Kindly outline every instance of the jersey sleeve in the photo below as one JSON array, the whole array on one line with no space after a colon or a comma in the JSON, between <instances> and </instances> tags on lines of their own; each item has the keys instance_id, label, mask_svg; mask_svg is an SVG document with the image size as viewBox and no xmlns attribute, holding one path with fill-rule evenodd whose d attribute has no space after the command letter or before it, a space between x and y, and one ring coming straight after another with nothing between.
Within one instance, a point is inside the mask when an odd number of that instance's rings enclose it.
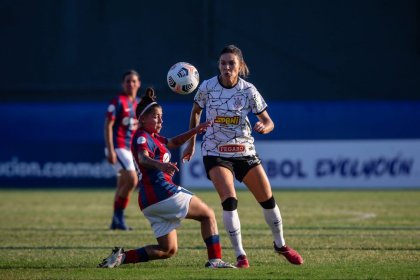
<instances>
[{"instance_id":1,"label":"jersey sleeve","mask_svg":"<svg viewBox=\"0 0 420 280\"><path fill-rule=\"evenodd\" d=\"M249 96L250 100L250 105L252 112L256 115L260 114L261 113L266 110L267 106L267 105L263 97L262 96L255 87L251 87Z\"/></svg>"},{"instance_id":2,"label":"jersey sleeve","mask_svg":"<svg viewBox=\"0 0 420 280\"><path fill-rule=\"evenodd\" d=\"M143 132L141 133L136 134L136 138L134 139L136 147L136 150L137 152L146 150L150 155L154 155L155 151L155 147L156 148L153 142L149 139L149 135L146 134L148 133Z\"/></svg>"},{"instance_id":3,"label":"jersey sleeve","mask_svg":"<svg viewBox=\"0 0 420 280\"><path fill-rule=\"evenodd\" d=\"M117 98L113 98L109 104L107 110L106 114L106 118L110 120L115 120L117 115L118 107L119 106L118 103L119 103Z\"/></svg>"},{"instance_id":4,"label":"jersey sleeve","mask_svg":"<svg viewBox=\"0 0 420 280\"><path fill-rule=\"evenodd\" d=\"M194 102L198 104L197 105L202 109L205 108L205 105L207 101L207 91L206 86L207 84L205 80L200 86L194 98Z\"/></svg>"}]
</instances>

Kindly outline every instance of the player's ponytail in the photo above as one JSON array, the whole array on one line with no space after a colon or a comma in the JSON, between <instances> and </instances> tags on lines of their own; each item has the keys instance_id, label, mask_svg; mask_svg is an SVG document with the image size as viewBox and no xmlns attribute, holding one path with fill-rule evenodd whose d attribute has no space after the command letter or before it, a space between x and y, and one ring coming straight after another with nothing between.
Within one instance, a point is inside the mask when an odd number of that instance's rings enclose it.
<instances>
[{"instance_id":1,"label":"player's ponytail","mask_svg":"<svg viewBox=\"0 0 420 280\"><path fill-rule=\"evenodd\" d=\"M154 107L159 106L160 108L160 105L156 102L157 98L156 94L154 89L150 87L147 87L144 94L141 98L141 100L136 109L136 116L138 120L142 115L147 114L150 109Z\"/></svg>"}]
</instances>

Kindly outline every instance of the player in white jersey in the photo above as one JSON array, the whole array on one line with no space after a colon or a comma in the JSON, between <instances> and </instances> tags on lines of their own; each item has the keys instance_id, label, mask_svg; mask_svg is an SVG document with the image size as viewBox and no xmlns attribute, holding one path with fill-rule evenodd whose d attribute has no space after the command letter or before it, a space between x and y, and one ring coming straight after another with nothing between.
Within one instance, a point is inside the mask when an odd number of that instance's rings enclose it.
<instances>
[{"instance_id":1,"label":"player in white jersey","mask_svg":"<svg viewBox=\"0 0 420 280\"><path fill-rule=\"evenodd\" d=\"M233 157L252 156L256 154L251 133L251 125L247 116L251 112L257 115L261 114L266 110L267 106L261 95L253 85L239 77L236 85L231 88L224 88L219 81L219 77L214 77L203 82L200 87L195 97L195 101L200 108L206 108L207 118L213 121L213 125L205 135L202 147L202 156L209 156Z\"/></svg>"},{"instance_id":2,"label":"player in white jersey","mask_svg":"<svg viewBox=\"0 0 420 280\"><path fill-rule=\"evenodd\" d=\"M195 96L190 121L190 128L196 127L200 122L201 113L205 108L207 121L212 121L213 125L207 129L201 149L207 176L212 182L219 195L223 209L223 222L237 257L237 268L249 268L249 262L242 244L241 229L237 208L238 202L234 185L234 177L239 181L244 183L262 207L264 217L272 232L275 252L284 256L290 263L299 265L303 263L303 259L297 252L287 245L284 239L281 214L273 196L270 183L255 149L254 140L251 134L252 130L262 134L270 133L274 128L274 124L267 111L267 105L263 98L254 85L242 79L249 75L249 70L243 58L242 51L234 45L229 45L222 49L219 59L219 75L202 82ZM190 160L195 150L195 136L189 142L182 156L184 160ZM252 126L247 116L252 112L259 120Z\"/></svg>"}]
</instances>

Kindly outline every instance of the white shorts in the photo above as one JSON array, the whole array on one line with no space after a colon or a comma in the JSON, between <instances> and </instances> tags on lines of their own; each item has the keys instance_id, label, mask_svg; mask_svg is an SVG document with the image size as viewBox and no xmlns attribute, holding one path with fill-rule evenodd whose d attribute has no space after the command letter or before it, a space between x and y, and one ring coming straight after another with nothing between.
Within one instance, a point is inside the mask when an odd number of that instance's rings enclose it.
<instances>
[{"instance_id":1,"label":"white shorts","mask_svg":"<svg viewBox=\"0 0 420 280\"><path fill-rule=\"evenodd\" d=\"M131 151L128 150L123 148L116 148L115 150L117 157L117 162L113 165L114 169L118 172L122 169L129 171L136 171L134 164L134 160ZM108 156L108 150L109 149L105 148L105 155Z\"/></svg>"},{"instance_id":2,"label":"white shorts","mask_svg":"<svg viewBox=\"0 0 420 280\"><path fill-rule=\"evenodd\" d=\"M169 198L152 205L146 207L143 211L144 216L148 219L154 232L155 237L158 238L168 234L173 230L180 226L181 222L186 216L188 212L190 202L193 195L185 189L186 192L182 191L179 192Z\"/></svg>"}]
</instances>

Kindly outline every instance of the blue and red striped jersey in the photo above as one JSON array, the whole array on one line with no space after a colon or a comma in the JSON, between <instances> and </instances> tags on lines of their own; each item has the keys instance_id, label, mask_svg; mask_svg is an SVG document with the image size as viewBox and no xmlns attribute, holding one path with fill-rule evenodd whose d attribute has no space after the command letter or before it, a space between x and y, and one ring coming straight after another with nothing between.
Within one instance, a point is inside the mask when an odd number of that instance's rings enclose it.
<instances>
[{"instance_id":1,"label":"blue and red striped jersey","mask_svg":"<svg viewBox=\"0 0 420 280\"><path fill-rule=\"evenodd\" d=\"M110 120L114 120L113 131L113 136L114 148L124 148L130 150L133 136L137 128L138 121L137 121L135 113L138 102L138 98L133 101L124 93L120 93L119 95L112 99L110 103L106 114L106 118Z\"/></svg>"},{"instance_id":2,"label":"blue and red striped jersey","mask_svg":"<svg viewBox=\"0 0 420 280\"><path fill-rule=\"evenodd\" d=\"M138 153L144 150L148 152L149 157L160 162L169 162L171 157L170 151L167 149L166 144L168 143L168 139L157 134L152 135L141 128L139 128L134 135L132 146L132 151L137 167L141 173L142 177L139 183L139 205L141 209L143 209L151 205L168 198L182 190L182 188L174 184L170 175L154 168L147 168L139 164L139 160Z\"/></svg>"}]
</instances>

